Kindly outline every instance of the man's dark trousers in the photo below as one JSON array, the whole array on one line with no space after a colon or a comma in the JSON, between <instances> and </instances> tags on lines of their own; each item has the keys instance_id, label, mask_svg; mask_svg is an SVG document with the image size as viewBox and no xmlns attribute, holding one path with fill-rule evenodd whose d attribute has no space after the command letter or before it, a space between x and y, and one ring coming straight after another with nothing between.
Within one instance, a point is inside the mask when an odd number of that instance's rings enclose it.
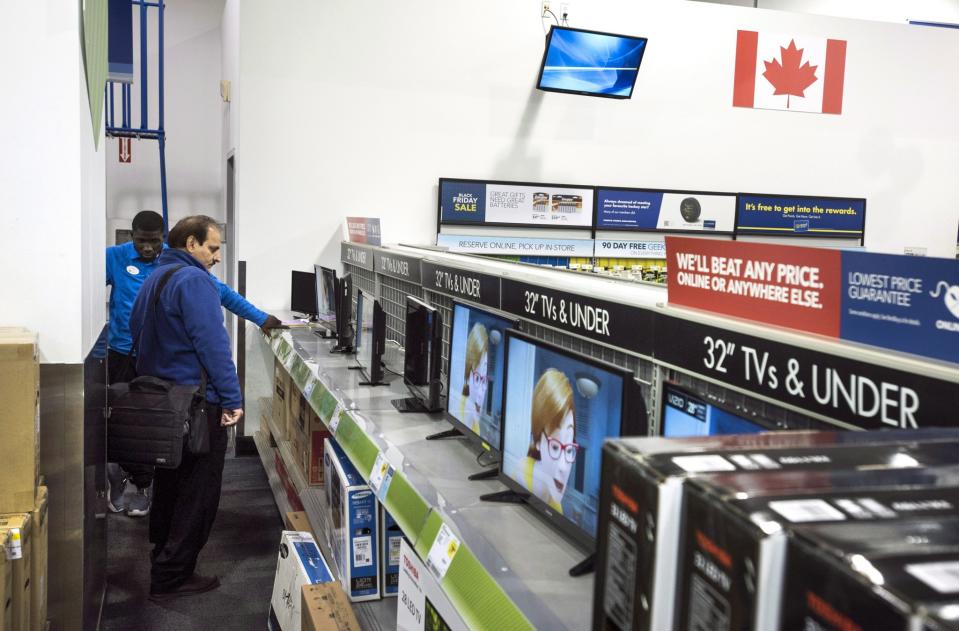
<instances>
[{"instance_id":1,"label":"man's dark trousers","mask_svg":"<svg viewBox=\"0 0 959 631\"><path fill-rule=\"evenodd\" d=\"M135 359L132 355L124 354L111 349L108 352L108 379L110 384L128 382L136 378ZM119 463L121 468L128 473L133 484L140 489L148 488L152 484L154 473L154 467L150 465L130 463Z\"/></svg>"},{"instance_id":2,"label":"man's dark trousers","mask_svg":"<svg viewBox=\"0 0 959 631\"><path fill-rule=\"evenodd\" d=\"M155 545L151 555L151 593L173 590L193 575L199 553L208 539L217 511L220 497L225 455L228 442L227 429L220 426L222 410L219 406L208 405L207 418L211 434L211 449L209 454L193 455L184 444L182 463L177 469L156 468L153 499L150 517L150 542Z\"/></svg>"}]
</instances>

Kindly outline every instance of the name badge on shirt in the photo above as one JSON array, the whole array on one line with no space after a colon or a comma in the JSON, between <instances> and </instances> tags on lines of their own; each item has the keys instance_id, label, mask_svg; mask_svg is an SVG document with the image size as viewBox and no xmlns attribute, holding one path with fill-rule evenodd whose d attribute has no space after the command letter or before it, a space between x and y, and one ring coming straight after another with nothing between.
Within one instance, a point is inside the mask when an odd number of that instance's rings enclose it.
<instances>
[{"instance_id":1,"label":"name badge on shirt","mask_svg":"<svg viewBox=\"0 0 959 631\"><path fill-rule=\"evenodd\" d=\"M133 275L137 275L141 272L140 271L138 267L131 265L126 266L126 270L129 274Z\"/></svg>"}]
</instances>

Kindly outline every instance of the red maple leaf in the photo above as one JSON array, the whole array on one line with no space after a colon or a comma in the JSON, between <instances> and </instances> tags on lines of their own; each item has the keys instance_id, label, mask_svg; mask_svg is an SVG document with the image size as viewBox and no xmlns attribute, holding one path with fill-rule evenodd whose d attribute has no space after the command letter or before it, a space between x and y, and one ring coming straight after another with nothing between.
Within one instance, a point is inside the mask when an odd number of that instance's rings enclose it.
<instances>
[{"instance_id":1,"label":"red maple leaf","mask_svg":"<svg viewBox=\"0 0 959 631\"><path fill-rule=\"evenodd\" d=\"M798 50L793 39L787 48L780 47L782 63L775 59L763 62L766 69L762 76L775 88L774 95L787 95L787 108L789 108L789 96L805 97L804 90L818 80L815 73L817 66L810 66L809 61L801 65L804 48Z\"/></svg>"}]
</instances>

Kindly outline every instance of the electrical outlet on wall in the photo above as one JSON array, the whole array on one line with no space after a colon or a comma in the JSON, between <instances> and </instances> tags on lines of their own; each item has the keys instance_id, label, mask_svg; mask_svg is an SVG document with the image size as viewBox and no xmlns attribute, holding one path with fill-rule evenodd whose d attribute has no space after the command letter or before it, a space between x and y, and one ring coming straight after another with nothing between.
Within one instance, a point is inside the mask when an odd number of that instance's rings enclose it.
<instances>
[{"instance_id":1,"label":"electrical outlet on wall","mask_svg":"<svg viewBox=\"0 0 959 631\"><path fill-rule=\"evenodd\" d=\"M570 5L568 2L560 3L560 8L559 19L563 20L567 19L569 14Z\"/></svg>"},{"instance_id":2,"label":"electrical outlet on wall","mask_svg":"<svg viewBox=\"0 0 959 631\"><path fill-rule=\"evenodd\" d=\"M542 18L547 16L549 11L550 11L550 4L549 0L543 0L542 3L542 9L541 14Z\"/></svg>"}]
</instances>

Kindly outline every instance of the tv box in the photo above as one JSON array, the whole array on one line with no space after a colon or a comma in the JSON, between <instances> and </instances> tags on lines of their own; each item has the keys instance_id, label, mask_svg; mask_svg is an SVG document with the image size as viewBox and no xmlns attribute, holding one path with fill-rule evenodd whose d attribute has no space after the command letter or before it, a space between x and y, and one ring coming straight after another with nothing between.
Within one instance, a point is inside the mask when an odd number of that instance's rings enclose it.
<instances>
[{"instance_id":1,"label":"tv box","mask_svg":"<svg viewBox=\"0 0 959 631\"><path fill-rule=\"evenodd\" d=\"M891 432L786 432L730 436L700 437L685 439L629 438L607 441L603 448L592 628L626 630L671 629L673 625L673 599L679 554L683 501L687 481L696 477L735 472L787 471L822 471L931 466L954 462L959 434L956 430L895 431Z\"/></svg>"},{"instance_id":2,"label":"tv box","mask_svg":"<svg viewBox=\"0 0 959 631\"><path fill-rule=\"evenodd\" d=\"M788 542L788 563L782 599L782 613L779 629L880 629L894 631L944 631L958 628L956 622L959 617L959 518L949 517L886 523L858 524L832 524L797 529L797 534Z\"/></svg>"},{"instance_id":3,"label":"tv box","mask_svg":"<svg viewBox=\"0 0 959 631\"><path fill-rule=\"evenodd\" d=\"M319 584L335 580L312 535L308 532L282 531L275 578L269 612L268 627L271 631L301 631L301 591L304 585Z\"/></svg>"},{"instance_id":4,"label":"tv box","mask_svg":"<svg viewBox=\"0 0 959 631\"><path fill-rule=\"evenodd\" d=\"M380 525L379 523L382 597L397 597L399 582L401 547L403 534L399 526L383 505L379 504Z\"/></svg>"},{"instance_id":5,"label":"tv box","mask_svg":"<svg viewBox=\"0 0 959 631\"><path fill-rule=\"evenodd\" d=\"M327 538L335 566L344 590L352 602L380 599L378 548L378 505L375 495L349 459L333 439L326 437L324 448L325 485L329 511L326 515L327 521Z\"/></svg>"},{"instance_id":6,"label":"tv box","mask_svg":"<svg viewBox=\"0 0 959 631\"><path fill-rule=\"evenodd\" d=\"M778 629L783 584L787 570L787 545L791 531L816 524L871 524L927 517L956 516L959 512L959 466L939 469L913 469L874 471L794 472L779 474L737 474L738 483L709 478L689 484L684 501L685 525L679 559L675 609L679 628ZM766 485L770 478L777 478L777 484ZM959 531L953 539L959 545Z\"/></svg>"}]
</instances>

